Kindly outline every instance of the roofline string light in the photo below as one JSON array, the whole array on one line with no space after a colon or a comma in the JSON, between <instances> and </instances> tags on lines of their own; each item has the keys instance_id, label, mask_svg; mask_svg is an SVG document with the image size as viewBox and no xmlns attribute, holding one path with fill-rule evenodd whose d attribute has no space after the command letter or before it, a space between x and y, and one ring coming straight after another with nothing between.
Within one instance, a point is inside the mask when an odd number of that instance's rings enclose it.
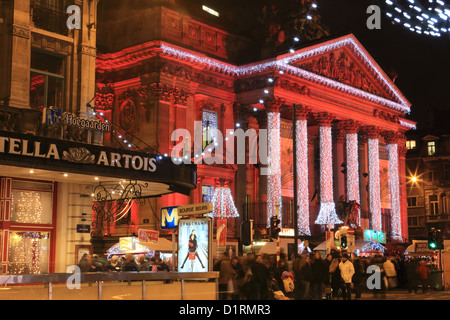
<instances>
[{"instance_id":1,"label":"roofline string light","mask_svg":"<svg viewBox=\"0 0 450 320\"><path fill-rule=\"evenodd\" d=\"M221 70L226 74L233 76L247 76L253 74L275 69L281 73L286 71L295 76L318 83L323 83L332 88L367 100L372 102L381 104L395 110L410 114L410 108L409 104L397 91L395 86L371 60L368 56L357 44L353 38L349 37L331 43L307 50L283 56L278 59L264 62L245 65L239 67L206 57L182 50L166 44L161 44L162 52L176 57L181 60L185 60ZM362 60L372 68L380 81L385 84L400 102L397 102L372 94L357 88L302 69L289 64L298 60L320 54L343 47L344 46L350 46L356 51Z\"/></svg>"},{"instance_id":2,"label":"roofline string light","mask_svg":"<svg viewBox=\"0 0 450 320\"><path fill-rule=\"evenodd\" d=\"M450 5L447 5L443 0L429 0L425 1L415 0L402 1L390 0L385 0L387 7L386 15L391 19L394 24L398 24L417 34L435 37L440 37L443 35L450 37ZM421 4L426 1L426 5Z\"/></svg>"}]
</instances>

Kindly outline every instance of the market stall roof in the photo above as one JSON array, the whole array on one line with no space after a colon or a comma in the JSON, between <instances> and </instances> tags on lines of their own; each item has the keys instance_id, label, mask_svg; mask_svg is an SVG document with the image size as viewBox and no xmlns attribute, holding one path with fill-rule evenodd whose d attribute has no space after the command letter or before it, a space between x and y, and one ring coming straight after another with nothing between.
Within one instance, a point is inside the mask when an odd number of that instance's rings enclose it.
<instances>
[{"instance_id":1,"label":"market stall roof","mask_svg":"<svg viewBox=\"0 0 450 320\"><path fill-rule=\"evenodd\" d=\"M427 256L432 255L436 252L428 249L428 241L426 240L413 240L412 244L406 248L405 253L406 255L411 256Z\"/></svg>"},{"instance_id":2,"label":"market stall roof","mask_svg":"<svg viewBox=\"0 0 450 320\"><path fill-rule=\"evenodd\" d=\"M140 244L145 246L152 250L164 252L172 252L172 241L169 240L164 238L159 238L159 240L157 243L153 242L140 242ZM177 243L175 243L175 250L177 250Z\"/></svg>"},{"instance_id":3,"label":"market stall roof","mask_svg":"<svg viewBox=\"0 0 450 320\"><path fill-rule=\"evenodd\" d=\"M140 243L136 242L135 245L135 249L133 250L121 250L120 243L120 242L114 245L109 249L107 251L108 256L115 255L122 255L130 253L135 254L143 254L148 253L151 249Z\"/></svg>"},{"instance_id":4,"label":"market stall roof","mask_svg":"<svg viewBox=\"0 0 450 320\"><path fill-rule=\"evenodd\" d=\"M365 250L365 252L370 249L369 246L373 246L380 245L376 247L379 249L383 249L381 250L384 251L384 246L381 244L374 242L369 242L361 240L355 240L355 244L354 249L357 250ZM326 251L326 241L324 241L316 247L315 246L314 251ZM374 252L380 250L373 250Z\"/></svg>"}]
</instances>

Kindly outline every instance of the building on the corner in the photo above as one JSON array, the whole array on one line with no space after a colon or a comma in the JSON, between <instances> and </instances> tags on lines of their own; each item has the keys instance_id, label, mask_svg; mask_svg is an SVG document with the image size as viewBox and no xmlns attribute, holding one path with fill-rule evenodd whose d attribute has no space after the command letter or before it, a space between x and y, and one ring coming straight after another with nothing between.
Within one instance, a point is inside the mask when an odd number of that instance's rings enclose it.
<instances>
[{"instance_id":1,"label":"building on the corner","mask_svg":"<svg viewBox=\"0 0 450 320\"><path fill-rule=\"evenodd\" d=\"M409 132L407 135L406 147L408 150L406 161L408 223L409 235L411 239L422 240L427 240L427 230L429 225L441 226L443 238L448 239L449 233L449 226L450 166L450 141L447 126L449 120L448 111L430 108L428 119L424 118L417 130Z\"/></svg>"},{"instance_id":2,"label":"building on the corner","mask_svg":"<svg viewBox=\"0 0 450 320\"><path fill-rule=\"evenodd\" d=\"M357 201L362 206L356 219L360 228L386 232L389 241L403 242L408 240L405 166L405 132L415 128L415 123L407 119L411 104L355 37L351 34L326 38L306 43L295 51L261 60L250 60L238 52L255 53L252 41L232 32L222 15L212 15L201 11L200 6L183 6L182 1L143 2L139 8L131 8L118 0L99 4L99 37L96 67L98 107L109 121L119 124L121 130L110 136L111 143L126 146L123 140L132 141L141 147L148 146L169 155L180 142L171 140L173 130L183 128L190 132L192 140L183 140L189 152L180 154L198 165L197 188L188 196L173 194L154 199L148 221L150 227L158 227L158 213L161 207L208 201L212 201L215 188L229 188L240 217L227 219L226 232L229 242L233 244L239 239L239 225L245 219L251 219L258 234L264 233L271 217L278 212L284 228L294 228L293 155L292 141L294 136L298 139L298 233L303 237L322 237L328 217L334 217L340 201ZM208 134L218 128L226 141L234 137L227 135L227 130L253 130L268 129L268 163L250 163L248 144L245 164L226 162L209 164L208 159L215 158L216 152L214 137ZM194 125L196 121L202 124L204 142L200 151L195 148ZM298 123L295 135L292 126L292 107L295 103ZM272 175L261 175L268 168Z\"/></svg>"},{"instance_id":3,"label":"building on the corner","mask_svg":"<svg viewBox=\"0 0 450 320\"><path fill-rule=\"evenodd\" d=\"M98 224L99 219L115 221L124 208L128 209L121 217L134 224L129 230L130 234L138 232L138 214L134 202L128 201L138 193L142 197L153 197L175 191L186 194L196 187L196 177L195 166L176 166L169 160L149 150L126 150L108 145L108 139L104 139L111 131L111 125L95 115L91 106L95 104L96 82L97 0L62 1L32 0L8 1L0 2L0 219L0 250L1 266L4 273L19 274L33 274L59 272L66 272L68 266L77 264L84 253L94 253L92 242L92 225ZM66 23L68 19L67 7L75 4L80 9L81 29L69 29ZM100 204L99 210L102 214L93 217L93 199ZM120 211L111 209L112 204L122 207Z\"/></svg>"}]
</instances>

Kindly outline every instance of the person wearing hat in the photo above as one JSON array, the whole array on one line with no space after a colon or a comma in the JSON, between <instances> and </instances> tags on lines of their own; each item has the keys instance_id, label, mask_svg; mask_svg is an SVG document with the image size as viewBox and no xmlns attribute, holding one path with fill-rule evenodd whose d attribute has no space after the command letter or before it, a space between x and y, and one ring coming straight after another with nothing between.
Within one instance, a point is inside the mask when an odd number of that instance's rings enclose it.
<instances>
[{"instance_id":1,"label":"person wearing hat","mask_svg":"<svg viewBox=\"0 0 450 320\"><path fill-rule=\"evenodd\" d=\"M110 260L108 260L105 266L106 271L121 271L121 263L118 257L119 256L113 255Z\"/></svg>"},{"instance_id":2,"label":"person wearing hat","mask_svg":"<svg viewBox=\"0 0 450 320\"><path fill-rule=\"evenodd\" d=\"M344 283L343 292L343 299L346 300L351 300L351 288L352 278L355 272L353 264L349 259L349 258L348 254L344 253L342 257L340 264L339 262L339 267L341 275L342 278L345 284Z\"/></svg>"}]
</instances>

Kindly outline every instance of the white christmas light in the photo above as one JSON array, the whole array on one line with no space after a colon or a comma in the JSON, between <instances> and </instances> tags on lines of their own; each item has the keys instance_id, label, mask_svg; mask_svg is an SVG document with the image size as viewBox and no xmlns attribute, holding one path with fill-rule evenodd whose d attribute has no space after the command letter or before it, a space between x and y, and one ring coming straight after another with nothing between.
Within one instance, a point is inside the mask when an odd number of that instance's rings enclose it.
<instances>
[{"instance_id":1,"label":"white christmas light","mask_svg":"<svg viewBox=\"0 0 450 320\"><path fill-rule=\"evenodd\" d=\"M347 133L346 136L346 145L347 167L347 197L348 201L355 201L360 204L359 181L359 174L358 151L358 133ZM361 225L360 214L360 210L358 210L357 223L359 227Z\"/></svg>"},{"instance_id":2,"label":"white christmas light","mask_svg":"<svg viewBox=\"0 0 450 320\"><path fill-rule=\"evenodd\" d=\"M226 187L219 187L215 188L213 197L212 201L213 205L213 212L209 216L213 218L235 218L240 216L235 206L233 198L231 192L230 188Z\"/></svg>"},{"instance_id":3,"label":"white christmas light","mask_svg":"<svg viewBox=\"0 0 450 320\"><path fill-rule=\"evenodd\" d=\"M369 166L369 207L372 219L372 230L382 231L381 210L380 182L379 161L379 140L370 138L368 140Z\"/></svg>"},{"instance_id":4,"label":"white christmas light","mask_svg":"<svg viewBox=\"0 0 450 320\"><path fill-rule=\"evenodd\" d=\"M259 73L276 68L281 75L287 70L292 74L317 83L322 83L331 88L351 94L373 102L378 103L393 109L408 113L410 112L409 104L397 91L395 87L388 78L387 79L377 65L375 65L367 55L351 37L348 37L325 45L321 45L315 48L298 52L279 60L274 60L262 63L258 63L250 64L239 67L228 64L209 58L205 57L165 44L161 44L161 48L164 54L168 54L176 57L181 60L187 60L195 63L202 64L210 68L216 68L231 75L242 76L250 75L254 73ZM361 60L371 68L376 74L379 81L389 88L391 92L397 99L399 103L389 100L339 82L301 69L290 65L292 62L315 55L320 55L332 50L335 50L346 46L351 47L357 54Z\"/></svg>"},{"instance_id":5,"label":"white christmas light","mask_svg":"<svg viewBox=\"0 0 450 320\"><path fill-rule=\"evenodd\" d=\"M330 126L319 126L320 138L320 207L319 214L315 222L317 224L341 224L343 223L337 216L335 208L335 204L333 198L333 180L332 157L332 135Z\"/></svg>"},{"instance_id":6,"label":"white christmas light","mask_svg":"<svg viewBox=\"0 0 450 320\"><path fill-rule=\"evenodd\" d=\"M448 19L447 10L449 10L445 2L438 0L436 3L430 2L431 4L429 8L424 7L419 3L415 4L415 1L408 1L412 4L404 5L399 1L395 1L387 0L386 3L391 6L395 4L394 10L395 10L394 14L387 14L392 20L398 24L402 24L410 30L419 34L424 34L436 37L442 37L440 32L444 32L448 26ZM410 21L405 25L403 19L404 17ZM416 28L421 25L421 30ZM417 12L422 14L416 15ZM428 11L426 13L422 11Z\"/></svg>"},{"instance_id":7,"label":"white christmas light","mask_svg":"<svg viewBox=\"0 0 450 320\"><path fill-rule=\"evenodd\" d=\"M389 181L391 196L391 223L392 235L393 239L400 240L402 239L402 233L400 205L399 183L398 160L398 145L395 143L388 145L389 169Z\"/></svg>"},{"instance_id":8,"label":"white christmas light","mask_svg":"<svg viewBox=\"0 0 450 320\"><path fill-rule=\"evenodd\" d=\"M279 218L282 222L281 199L281 164L280 160L281 156L280 141L280 112L268 112L268 153L268 174L267 181L268 179L267 202L267 227L270 227L270 218L276 214L276 205L279 205Z\"/></svg>"},{"instance_id":9,"label":"white christmas light","mask_svg":"<svg viewBox=\"0 0 450 320\"><path fill-rule=\"evenodd\" d=\"M296 152L297 164L297 187L298 191L297 195L298 215L298 227L299 235L311 236L310 227L309 198L308 181L308 145L307 124L307 120L297 120L296 127L296 135L295 133L297 147Z\"/></svg>"}]
</instances>

